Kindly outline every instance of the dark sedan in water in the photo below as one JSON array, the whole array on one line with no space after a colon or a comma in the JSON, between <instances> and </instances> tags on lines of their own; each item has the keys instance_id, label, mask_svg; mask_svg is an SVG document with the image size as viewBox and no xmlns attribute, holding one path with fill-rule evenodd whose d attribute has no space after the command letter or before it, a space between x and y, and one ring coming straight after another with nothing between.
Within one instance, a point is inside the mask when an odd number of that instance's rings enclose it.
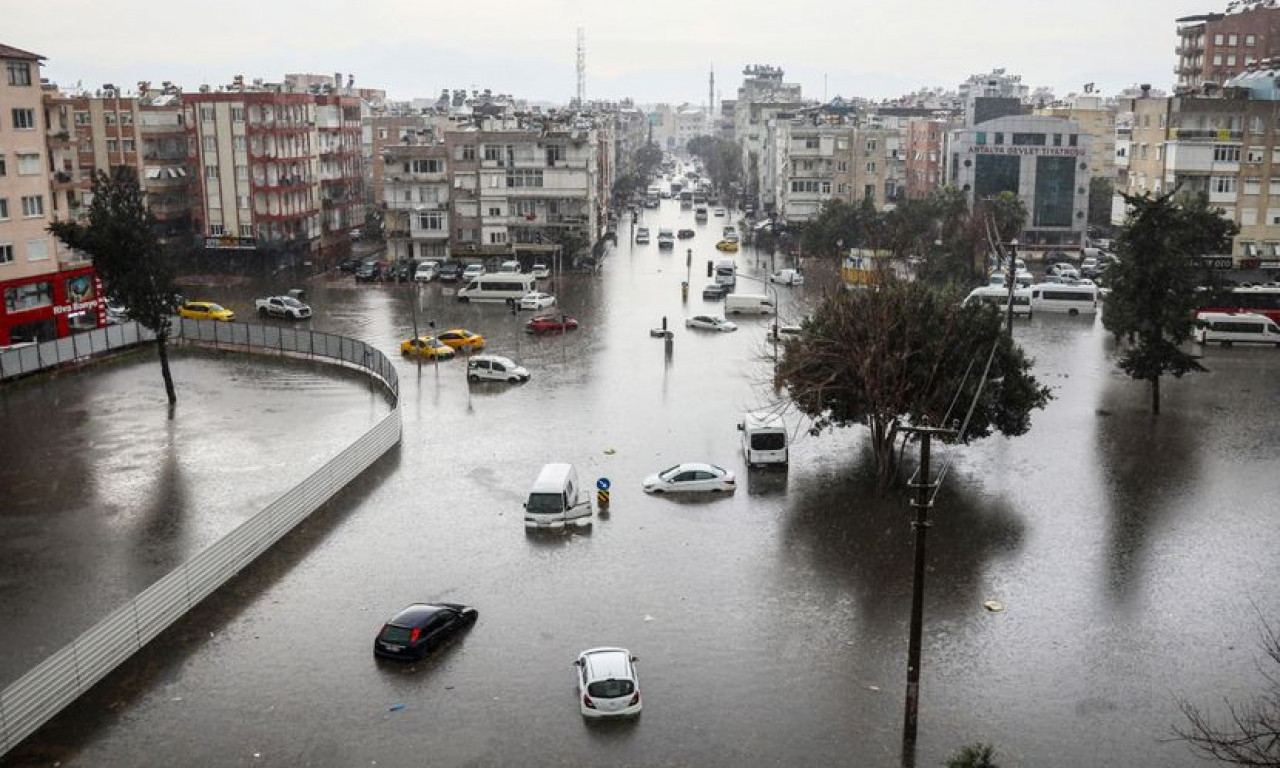
<instances>
[{"instance_id":1,"label":"dark sedan in water","mask_svg":"<svg viewBox=\"0 0 1280 768\"><path fill-rule=\"evenodd\" d=\"M374 653L379 656L398 659L417 660L444 643L458 633L474 624L478 616L476 608L454 603L417 603L404 608L384 625L374 642Z\"/></svg>"}]
</instances>

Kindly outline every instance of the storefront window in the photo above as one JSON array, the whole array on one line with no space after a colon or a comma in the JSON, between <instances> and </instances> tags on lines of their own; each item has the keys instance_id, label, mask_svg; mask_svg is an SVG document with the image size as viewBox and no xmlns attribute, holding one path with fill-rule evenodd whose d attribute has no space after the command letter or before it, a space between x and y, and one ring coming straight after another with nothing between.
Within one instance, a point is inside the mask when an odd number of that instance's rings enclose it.
<instances>
[{"instance_id":1,"label":"storefront window","mask_svg":"<svg viewBox=\"0 0 1280 768\"><path fill-rule=\"evenodd\" d=\"M44 281L9 287L5 291L5 305L8 314L52 305L53 298L51 282Z\"/></svg>"}]
</instances>

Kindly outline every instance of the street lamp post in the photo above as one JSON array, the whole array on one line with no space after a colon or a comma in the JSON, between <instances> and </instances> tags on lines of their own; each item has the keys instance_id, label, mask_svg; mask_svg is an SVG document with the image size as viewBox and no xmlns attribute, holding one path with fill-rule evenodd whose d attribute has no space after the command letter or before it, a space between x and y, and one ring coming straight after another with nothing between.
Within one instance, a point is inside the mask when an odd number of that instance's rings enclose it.
<instances>
[{"instance_id":1,"label":"street lamp post","mask_svg":"<svg viewBox=\"0 0 1280 768\"><path fill-rule=\"evenodd\" d=\"M1016 283L1015 281L1017 252L1018 240L1012 239L1009 244L1007 276L1008 305L1006 311L1006 330L1008 335L1012 337L1013 319L1013 306Z\"/></svg>"}]
</instances>

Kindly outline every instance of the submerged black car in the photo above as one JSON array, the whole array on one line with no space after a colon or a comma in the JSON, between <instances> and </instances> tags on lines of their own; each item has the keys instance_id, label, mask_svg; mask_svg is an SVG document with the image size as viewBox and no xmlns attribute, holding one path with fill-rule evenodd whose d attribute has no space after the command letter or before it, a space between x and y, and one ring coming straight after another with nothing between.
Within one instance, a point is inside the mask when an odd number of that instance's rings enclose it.
<instances>
[{"instance_id":1,"label":"submerged black car","mask_svg":"<svg viewBox=\"0 0 1280 768\"><path fill-rule=\"evenodd\" d=\"M458 633L474 624L478 616L476 608L454 603L416 603L405 608L384 625L375 640L374 647L375 655L398 659L417 660Z\"/></svg>"}]
</instances>

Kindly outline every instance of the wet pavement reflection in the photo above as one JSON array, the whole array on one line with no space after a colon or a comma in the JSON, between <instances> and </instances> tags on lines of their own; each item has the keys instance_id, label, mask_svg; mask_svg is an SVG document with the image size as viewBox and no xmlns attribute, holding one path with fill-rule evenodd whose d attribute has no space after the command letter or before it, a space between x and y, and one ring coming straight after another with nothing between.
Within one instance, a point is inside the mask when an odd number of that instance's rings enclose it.
<instances>
[{"instance_id":1,"label":"wet pavement reflection","mask_svg":"<svg viewBox=\"0 0 1280 768\"><path fill-rule=\"evenodd\" d=\"M687 332L684 317L723 308L700 297L721 219L712 219L672 254L630 243L625 222L600 275L563 275L551 290L584 327L565 334L532 338L503 306L459 304L446 286L366 285L321 280L308 286L317 328L367 339L390 353L412 332L412 303L439 328L461 326L488 336L489 351L514 356L534 373L527 385L467 384L462 361L401 365L405 444L332 505L17 752L5 764L132 765L144 754L151 763L401 765L426 755L434 765L894 765L899 753L911 572L910 509L901 495L871 495L866 444L857 428L810 438L799 423L789 472L746 472L735 427L743 410L770 402L767 318L744 317L736 334ZM959 745L984 739L1024 765L1192 766L1199 761L1167 736L1179 717L1174 696L1240 695L1256 684L1256 612L1279 612L1280 526L1275 526L1280 356L1267 349L1206 349L1209 373L1166 384L1165 415L1149 417L1145 389L1114 371L1111 342L1096 319L1038 316L1015 327L1055 398L1022 439L996 438L939 454L954 459L929 535L919 765L936 765ZM573 461L584 481L612 479L612 505L588 533L554 536L524 534L520 504L543 462ZM422 663L402 667L374 661L370 645L381 622L409 602L432 599L474 603L480 620L463 638ZM579 650L617 644L636 652L646 709L637 722L587 725L578 714L571 663ZM733 496L694 501L645 496L639 480L666 466L695 459L719 463L745 479ZM693 226L691 213L668 200L640 222L650 228ZM778 288L784 319L801 315L810 288ZM264 284L207 296L243 312ZM750 275L768 274L758 254L747 248L735 257ZM671 349L647 334L665 315L676 332ZM690 299L680 300L686 248L694 248Z\"/></svg>"}]
</instances>

